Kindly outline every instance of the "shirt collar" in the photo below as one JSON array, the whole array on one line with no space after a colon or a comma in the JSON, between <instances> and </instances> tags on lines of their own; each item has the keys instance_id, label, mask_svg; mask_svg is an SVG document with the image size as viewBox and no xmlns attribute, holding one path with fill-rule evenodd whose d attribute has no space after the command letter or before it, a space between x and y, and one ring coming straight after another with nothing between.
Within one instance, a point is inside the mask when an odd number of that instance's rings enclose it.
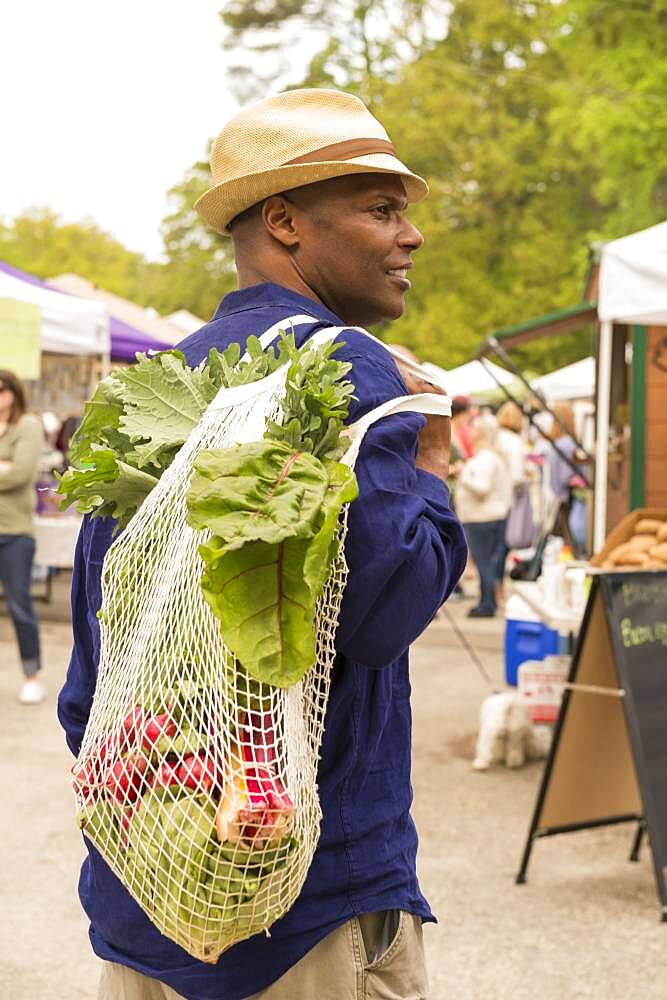
<instances>
[{"instance_id":1,"label":"shirt collar","mask_svg":"<svg viewBox=\"0 0 667 1000\"><path fill-rule=\"evenodd\" d=\"M294 314L311 315L314 319L337 326L344 325L339 317L325 306L303 295L272 282L266 282L231 292L224 296L216 311L214 319L262 307L284 308Z\"/></svg>"}]
</instances>

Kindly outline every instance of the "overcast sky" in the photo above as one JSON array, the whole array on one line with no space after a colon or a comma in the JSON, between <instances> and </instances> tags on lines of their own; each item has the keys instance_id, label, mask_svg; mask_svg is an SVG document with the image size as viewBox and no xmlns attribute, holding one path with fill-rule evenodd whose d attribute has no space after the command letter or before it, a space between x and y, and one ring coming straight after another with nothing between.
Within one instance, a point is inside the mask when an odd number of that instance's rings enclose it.
<instances>
[{"instance_id":1,"label":"overcast sky","mask_svg":"<svg viewBox=\"0 0 667 1000\"><path fill-rule=\"evenodd\" d=\"M218 14L225 0L3 0L0 4L0 217L8 220L28 206L47 205L69 222L90 218L130 248L156 258L161 250L159 226L167 208L166 192L205 151L207 141L238 108L225 83L225 56L221 48L223 30Z\"/></svg>"}]
</instances>

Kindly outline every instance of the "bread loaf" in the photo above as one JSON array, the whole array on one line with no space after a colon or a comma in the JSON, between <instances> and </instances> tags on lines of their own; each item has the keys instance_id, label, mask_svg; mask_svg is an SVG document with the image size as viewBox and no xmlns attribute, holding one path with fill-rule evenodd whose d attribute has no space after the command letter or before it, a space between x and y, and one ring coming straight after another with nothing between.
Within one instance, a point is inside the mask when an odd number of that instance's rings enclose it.
<instances>
[{"instance_id":1,"label":"bread loaf","mask_svg":"<svg viewBox=\"0 0 667 1000\"><path fill-rule=\"evenodd\" d=\"M634 531L635 535L655 535L666 523L657 519L645 518L639 521L635 527Z\"/></svg>"}]
</instances>

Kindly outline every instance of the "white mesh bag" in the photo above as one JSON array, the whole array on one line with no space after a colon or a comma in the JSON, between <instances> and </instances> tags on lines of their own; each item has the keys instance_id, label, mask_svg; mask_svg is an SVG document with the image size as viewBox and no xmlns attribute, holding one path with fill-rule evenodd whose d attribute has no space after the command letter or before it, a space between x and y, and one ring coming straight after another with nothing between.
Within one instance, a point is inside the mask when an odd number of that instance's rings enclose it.
<instances>
[{"instance_id":1,"label":"white mesh bag","mask_svg":"<svg viewBox=\"0 0 667 1000\"><path fill-rule=\"evenodd\" d=\"M334 638L347 571L343 552L346 512L339 518L339 550L316 608L316 660L300 681L285 689L250 679L222 639L220 625L202 595L200 546L204 533L188 527L186 497L196 456L203 450L262 440L268 418L277 419L287 370L287 365L258 382L221 391L107 555L102 572L101 650L96 690L79 757L73 771L80 827L160 931L200 960L214 962L231 945L268 928L297 900L318 842L321 814L317 791L317 767L334 654ZM351 443L342 461L353 468L365 431L379 417L404 410L449 414L449 399L426 393L390 401L346 429ZM282 329L314 320L298 315L282 322L259 338L264 348ZM341 331L333 327L311 337L310 344L332 339Z\"/></svg>"}]
</instances>

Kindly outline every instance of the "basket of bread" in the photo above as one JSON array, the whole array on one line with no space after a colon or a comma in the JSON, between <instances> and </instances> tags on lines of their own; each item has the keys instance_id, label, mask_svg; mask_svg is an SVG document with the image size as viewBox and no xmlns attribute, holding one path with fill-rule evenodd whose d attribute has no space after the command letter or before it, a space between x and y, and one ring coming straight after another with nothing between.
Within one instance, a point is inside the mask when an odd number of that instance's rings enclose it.
<instances>
[{"instance_id":1,"label":"basket of bread","mask_svg":"<svg viewBox=\"0 0 667 1000\"><path fill-rule=\"evenodd\" d=\"M591 565L605 571L619 572L644 570L667 571L667 510L648 508L643 508L631 513L610 533L601 551L591 559Z\"/></svg>"}]
</instances>

